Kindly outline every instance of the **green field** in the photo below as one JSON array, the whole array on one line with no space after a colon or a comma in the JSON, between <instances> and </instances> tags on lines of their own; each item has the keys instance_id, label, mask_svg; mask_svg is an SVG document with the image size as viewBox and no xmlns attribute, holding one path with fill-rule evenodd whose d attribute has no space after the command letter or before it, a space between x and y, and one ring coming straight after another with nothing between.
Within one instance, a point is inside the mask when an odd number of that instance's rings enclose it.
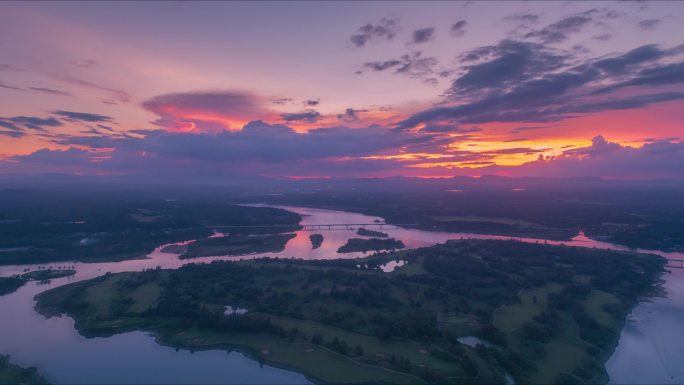
<instances>
[{"instance_id":1,"label":"green field","mask_svg":"<svg viewBox=\"0 0 684 385\"><path fill-rule=\"evenodd\" d=\"M395 253L382 253L359 260L304 261L267 259L187 265L177 270L149 270L144 272L112 274L50 290L38 296L38 307L45 314L67 313L75 318L78 331L87 336L103 336L139 329L155 332L162 343L189 349L238 349L264 362L301 371L319 383L414 383L421 382L488 383L501 382L507 372L519 383L605 382L604 356L614 348L624 318L640 296L648 294L663 268L663 261L654 256L503 241L453 241L446 244ZM382 273L376 266L399 258L408 262L391 273ZM459 337L475 336L488 343L473 348L457 341ZM248 309L246 314L226 316L223 312L226 305Z\"/></svg>"}]
</instances>

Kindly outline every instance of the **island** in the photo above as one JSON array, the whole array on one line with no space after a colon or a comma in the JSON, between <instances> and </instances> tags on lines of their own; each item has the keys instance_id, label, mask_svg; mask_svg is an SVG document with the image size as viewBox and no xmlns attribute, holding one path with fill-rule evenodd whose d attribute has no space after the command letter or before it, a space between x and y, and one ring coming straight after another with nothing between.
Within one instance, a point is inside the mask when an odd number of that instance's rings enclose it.
<instances>
[{"instance_id":1,"label":"island","mask_svg":"<svg viewBox=\"0 0 684 385\"><path fill-rule=\"evenodd\" d=\"M340 253L363 252L373 251L403 249L405 246L402 241L394 239L386 239L372 238L368 239L354 238L350 238L346 244L338 248L337 252Z\"/></svg>"},{"instance_id":2,"label":"island","mask_svg":"<svg viewBox=\"0 0 684 385\"><path fill-rule=\"evenodd\" d=\"M201 239L191 243L187 244L187 250L179 256L182 259L195 258L199 257L231 255L235 256L271 252L279 252L283 250L288 241L297 235L291 233L259 235L237 233L226 236Z\"/></svg>"},{"instance_id":3,"label":"island","mask_svg":"<svg viewBox=\"0 0 684 385\"><path fill-rule=\"evenodd\" d=\"M25 273L21 275L17 275L10 277L0 277L0 296L12 293L22 287L27 282L32 280L41 281L48 281L52 279L74 275L76 271L72 269L46 269L42 270L36 270Z\"/></svg>"},{"instance_id":4,"label":"island","mask_svg":"<svg viewBox=\"0 0 684 385\"><path fill-rule=\"evenodd\" d=\"M319 234L313 234L309 236L312 245L312 249L316 249L320 247L322 244L324 239L323 235Z\"/></svg>"},{"instance_id":5,"label":"island","mask_svg":"<svg viewBox=\"0 0 684 385\"><path fill-rule=\"evenodd\" d=\"M153 331L161 343L190 350L213 349L238 350L262 362L299 371L318 383L503 383L507 377L518 383L607 383L604 364L616 346L627 315L640 299L654 292L659 276L664 271L665 259L652 255L508 241L460 240L421 249L379 253L362 259L310 260L263 259L186 265L177 270L154 269L142 272L110 274L56 288L37 296L37 309L46 316L65 313L74 318L77 330L86 337L108 336L135 330ZM377 266L399 257L408 262L390 272L358 268L359 263ZM225 313L228 307L245 311Z\"/></svg>"},{"instance_id":6,"label":"island","mask_svg":"<svg viewBox=\"0 0 684 385\"><path fill-rule=\"evenodd\" d=\"M21 275L21 278L27 280L32 280L43 281L69 276L76 274L76 270L70 269L53 269L49 268L47 269L30 271Z\"/></svg>"},{"instance_id":7,"label":"island","mask_svg":"<svg viewBox=\"0 0 684 385\"><path fill-rule=\"evenodd\" d=\"M357 230L357 234L361 236L373 237L380 238L387 238L388 234L383 232L370 230L364 228L360 228Z\"/></svg>"},{"instance_id":8,"label":"island","mask_svg":"<svg viewBox=\"0 0 684 385\"><path fill-rule=\"evenodd\" d=\"M23 368L11 363L8 355L0 355L0 384L48 384L48 381L38 373L36 368L34 367Z\"/></svg>"}]
</instances>

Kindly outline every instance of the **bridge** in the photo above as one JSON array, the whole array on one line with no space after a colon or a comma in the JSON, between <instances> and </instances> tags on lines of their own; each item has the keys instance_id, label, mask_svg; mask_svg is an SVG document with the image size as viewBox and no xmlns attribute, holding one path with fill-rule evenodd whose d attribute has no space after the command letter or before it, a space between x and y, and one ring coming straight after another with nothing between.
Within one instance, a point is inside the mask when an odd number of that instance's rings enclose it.
<instances>
[{"instance_id":1,"label":"bridge","mask_svg":"<svg viewBox=\"0 0 684 385\"><path fill-rule=\"evenodd\" d=\"M403 227L414 227L418 224L391 224L374 222L372 223L351 223L315 224L310 224L288 225L281 224L271 225L232 225L210 226L213 228L242 229L264 229L281 228L286 229L301 226L301 230L307 231L328 230L349 230L355 228L367 228L390 229L397 229Z\"/></svg>"},{"instance_id":2,"label":"bridge","mask_svg":"<svg viewBox=\"0 0 684 385\"><path fill-rule=\"evenodd\" d=\"M675 268L684 268L684 259L677 259L679 260L673 259L668 259L668 261L666 267Z\"/></svg>"}]
</instances>

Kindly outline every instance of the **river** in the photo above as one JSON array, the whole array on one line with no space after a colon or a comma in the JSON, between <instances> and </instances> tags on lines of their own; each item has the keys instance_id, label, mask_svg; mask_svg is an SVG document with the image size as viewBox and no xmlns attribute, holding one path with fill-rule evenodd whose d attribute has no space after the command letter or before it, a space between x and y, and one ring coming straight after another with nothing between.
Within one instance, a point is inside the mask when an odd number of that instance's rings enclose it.
<instances>
[{"instance_id":1,"label":"river","mask_svg":"<svg viewBox=\"0 0 684 385\"><path fill-rule=\"evenodd\" d=\"M63 262L49 264L0 266L0 276L8 276L37 268L71 266L76 270L76 275L52 280L49 284L30 282L12 294L0 297L0 353L11 355L13 362L23 366L36 366L43 375L55 384L148 383L259 383L288 384L309 383L303 375L282 369L263 365L237 352L213 351L191 352L158 345L152 336L144 332L131 332L104 338L87 339L76 333L71 317L44 318L35 311L34 296L43 291L72 282L93 278L108 272L138 271L159 266L165 269L175 269L187 263L237 258L229 255L186 260L179 260L177 254L161 253L161 245L144 259L99 263ZM667 296L642 302L629 316L616 351L607 363L607 369L612 383L684 383L684 377L684 305L684 269L674 269L674 273L664 275ZM386 226L382 231L403 242L409 248L423 247L453 239L513 239L521 241L623 250L627 247L589 239L581 233L570 241L561 241L464 233L435 232ZM324 241L320 248L312 249L309 237L312 231L298 231L282 252L257 254L239 258L275 257L313 259L356 258L364 253L337 254L336 250L349 239L356 236L355 229L323 231ZM347 212L286 206L275 206L303 215L301 224L369 223L384 222L382 218ZM684 259L684 253L669 253L639 249L674 259Z\"/></svg>"}]
</instances>

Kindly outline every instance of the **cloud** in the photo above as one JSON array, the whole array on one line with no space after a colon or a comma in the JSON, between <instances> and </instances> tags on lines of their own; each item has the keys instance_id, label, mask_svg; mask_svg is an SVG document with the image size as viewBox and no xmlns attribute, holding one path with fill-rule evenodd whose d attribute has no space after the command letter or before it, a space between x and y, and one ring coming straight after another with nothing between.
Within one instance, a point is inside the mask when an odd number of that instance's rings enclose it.
<instances>
[{"instance_id":1,"label":"cloud","mask_svg":"<svg viewBox=\"0 0 684 385\"><path fill-rule=\"evenodd\" d=\"M170 130L191 131L220 131L226 129L238 129L246 122L260 118L275 117L273 113L265 107L266 102L263 98L251 93L238 91L199 91L197 92L173 93L156 96L143 102L142 105L146 110L155 113L159 118L152 123Z\"/></svg>"},{"instance_id":2,"label":"cloud","mask_svg":"<svg viewBox=\"0 0 684 385\"><path fill-rule=\"evenodd\" d=\"M658 48L658 46L652 44L650 45L645 45L632 50L622 55L598 60L592 64L602 70L613 74L622 73L635 66L643 63L657 60L665 56L665 52Z\"/></svg>"},{"instance_id":3,"label":"cloud","mask_svg":"<svg viewBox=\"0 0 684 385\"><path fill-rule=\"evenodd\" d=\"M463 36L466 32L467 21L465 20L460 20L453 24L450 29L450 33L452 36L459 37Z\"/></svg>"},{"instance_id":4,"label":"cloud","mask_svg":"<svg viewBox=\"0 0 684 385\"><path fill-rule=\"evenodd\" d=\"M469 133L480 132L483 130L478 127L463 127L456 124L434 124L432 125L427 125L422 128L420 132L441 133Z\"/></svg>"},{"instance_id":5,"label":"cloud","mask_svg":"<svg viewBox=\"0 0 684 385\"><path fill-rule=\"evenodd\" d=\"M504 40L495 46L483 46L467 52L461 57L469 61L479 61L479 63L465 67L465 72L454 81L449 93L453 95L461 95L465 92L495 87L500 89L513 82L517 83L531 79L541 73L549 72L562 67L567 59L567 55L560 54L546 48L539 44L509 40Z\"/></svg>"},{"instance_id":6,"label":"cloud","mask_svg":"<svg viewBox=\"0 0 684 385\"><path fill-rule=\"evenodd\" d=\"M376 24L367 24L359 28L356 34L355 34L350 37L350 41L357 47L362 47L372 40L391 40L396 36L397 26L397 19L389 18L383 18Z\"/></svg>"},{"instance_id":7,"label":"cloud","mask_svg":"<svg viewBox=\"0 0 684 385\"><path fill-rule=\"evenodd\" d=\"M13 90L23 90L23 89L18 87L6 84L0 82L0 88L3 88Z\"/></svg>"},{"instance_id":8,"label":"cloud","mask_svg":"<svg viewBox=\"0 0 684 385\"><path fill-rule=\"evenodd\" d=\"M317 106L320 102L321 101L317 99L313 100L311 99L309 100L305 100L304 103L305 106Z\"/></svg>"},{"instance_id":9,"label":"cloud","mask_svg":"<svg viewBox=\"0 0 684 385\"><path fill-rule=\"evenodd\" d=\"M293 99L288 97L273 97L269 99L271 103L278 105L283 105L292 102Z\"/></svg>"},{"instance_id":10,"label":"cloud","mask_svg":"<svg viewBox=\"0 0 684 385\"><path fill-rule=\"evenodd\" d=\"M526 38L536 38L547 44L556 43L567 40L569 35L580 32L583 28L593 21L593 17L598 11L594 9L588 11L565 17L553 23L546 26L539 30L535 30L530 32L525 35Z\"/></svg>"},{"instance_id":11,"label":"cloud","mask_svg":"<svg viewBox=\"0 0 684 385\"><path fill-rule=\"evenodd\" d=\"M605 34L596 35L591 38L594 39L594 40L604 42L610 40L613 36L614 35L607 33L603 33Z\"/></svg>"},{"instance_id":12,"label":"cloud","mask_svg":"<svg viewBox=\"0 0 684 385\"><path fill-rule=\"evenodd\" d=\"M25 134L23 131L16 131L10 130L6 131L0 130L0 136L7 136L13 138L20 138L26 135Z\"/></svg>"},{"instance_id":13,"label":"cloud","mask_svg":"<svg viewBox=\"0 0 684 385\"><path fill-rule=\"evenodd\" d=\"M652 31L656 29L657 25L661 23L661 19L648 19L644 20L641 20L638 24L639 29L643 31Z\"/></svg>"},{"instance_id":14,"label":"cloud","mask_svg":"<svg viewBox=\"0 0 684 385\"><path fill-rule=\"evenodd\" d=\"M73 121L96 122L110 122L114 118L104 115L90 113L76 112L60 110L51 112L55 114Z\"/></svg>"},{"instance_id":15,"label":"cloud","mask_svg":"<svg viewBox=\"0 0 684 385\"><path fill-rule=\"evenodd\" d=\"M670 91L630 94L618 91L626 87L643 86L654 87L684 83L684 63L671 63L669 58L680 53L678 47L664 50L654 45L646 45L620 55L588 59L581 63L570 55L533 43L505 40L495 46L480 47L464 54L475 56L456 79L445 95L453 103L418 112L396 125L398 130L408 129L423 123L429 125L439 124L445 120L458 124L477 124L489 122L553 122L593 112L647 107L653 104L683 99L682 92Z\"/></svg>"},{"instance_id":16,"label":"cloud","mask_svg":"<svg viewBox=\"0 0 684 385\"><path fill-rule=\"evenodd\" d=\"M83 59L81 60L73 61L72 64L77 67L82 68L91 68L97 65L97 61L89 59Z\"/></svg>"},{"instance_id":17,"label":"cloud","mask_svg":"<svg viewBox=\"0 0 684 385\"><path fill-rule=\"evenodd\" d=\"M112 102L127 103L132 101L131 95L127 92L121 89L112 88L100 85L92 82L77 78L63 78L59 80L81 87L93 89L105 92L112 100Z\"/></svg>"},{"instance_id":18,"label":"cloud","mask_svg":"<svg viewBox=\"0 0 684 385\"><path fill-rule=\"evenodd\" d=\"M240 131L211 133L183 133L160 130L137 131L137 136L84 135L78 136L62 135L54 139L55 144L70 147L70 150L41 150L29 155L11 157L10 163L0 163L0 171L45 170L57 165L70 172L97 173L121 173L145 175L186 175L191 176L209 174L212 178L237 174L254 175L300 175L305 170L314 173L344 173L357 167L360 173L379 168L385 169L398 167L396 162L367 162L359 158L385 153L394 153L401 149L427 148L438 144L437 135L411 135L393 132L389 129L380 127L370 127L359 129L341 127L312 129L305 133L299 133L284 125L254 121L246 124Z\"/></svg>"},{"instance_id":19,"label":"cloud","mask_svg":"<svg viewBox=\"0 0 684 385\"><path fill-rule=\"evenodd\" d=\"M434 36L434 33L435 29L433 28L423 28L421 29L415 30L412 35L412 40L410 41L414 44L419 44L427 42L432 40Z\"/></svg>"},{"instance_id":20,"label":"cloud","mask_svg":"<svg viewBox=\"0 0 684 385\"><path fill-rule=\"evenodd\" d=\"M307 122L312 123L317 121L321 115L320 113L314 110L307 110L307 111L296 113L285 113L280 115L282 119L287 122L298 121L303 121Z\"/></svg>"},{"instance_id":21,"label":"cloud","mask_svg":"<svg viewBox=\"0 0 684 385\"><path fill-rule=\"evenodd\" d=\"M65 91L60 90L46 87L29 87L26 89L36 92L54 95L67 96L73 96L73 95Z\"/></svg>"},{"instance_id":22,"label":"cloud","mask_svg":"<svg viewBox=\"0 0 684 385\"><path fill-rule=\"evenodd\" d=\"M340 114L337 115L337 119L345 121L347 122L351 122L358 121L359 119L359 113L361 112L365 112L369 111L365 109L358 110L360 109L348 108L347 108L344 113Z\"/></svg>"},{"instance_id":23,"label":"cloud","mask_svg":"<svg viewBox=\"0 0 684 385\"><path fill-rule=\"evenodd\" d=\"M617 143L610 142L602 136L598 135L592 139L592 146L569 150L556 157L542 157L538 160L521 166L515 171L515 175L582 177L586 176L637 179L672 178L684 178L684 170L681 166L684 162L684 143L676 143L667 139L645 144L641 147L635 147L623 146Z\"/></svg>"},{"instance_id":24,"label":"cloud","mask_svg":"<svg viewBox=\"0 0 684 385\"><path fill-rule=\"evenodd\" d=\"M41 131L45 131L45 127L59 127L63 125L60 121L52 117L42 118L31 116L17 116L13 117L0 117L0 127L19 129L21 127Z\"/></svg>"},{"instance_id":25,"label":"cloud","mask_svg":"<svg viewBox=\"0 0 684 385\"><path fill-rule=\"evenodd\" d=\"M540 15L531 13L517 13L519 14L514 14L506 16L504 20L517 22L521 23L532 24L538 23L540 20Z\"/></svg>"},{"instance_id":26,"label":"cloud","mask_svg":"<svg viewBox=\"0 0 684 385\"><path fill-rule=\"evenodd\" d=\"M17 67L8 64L4 64L0 63L0 71L20 71L21 69Z\"/></svg>"},{"instance_id":27,"label":"cloud","mask_svg":"<svg viewBox=\"0 0 684 385\"><path fill-rule=\"evenodd\" d=\"M420 51L416 51L409 54L403 55L397 59L391 59L386 61L364 62L361 72L365 69L380 72L388 70L393 70L393 73L405 75L416 78L420 78L431 75L436 72L436 67L439 63L435 57L424 57Z\"/></svg>"},{"instance_id":28,"label":"cloud","mask_svg":"<svg viewBox=\"0 0 684 385\"><path fill-rule=\"evenodd\" d=\"M52 95L65 96L73 96L73 95L65 91L47 87L34 87L30 86L26 88L22 88L20 87L2 83L0 81L0 88L2 88L19 91L25 91Z\"/></svg>"}]
</instances>

